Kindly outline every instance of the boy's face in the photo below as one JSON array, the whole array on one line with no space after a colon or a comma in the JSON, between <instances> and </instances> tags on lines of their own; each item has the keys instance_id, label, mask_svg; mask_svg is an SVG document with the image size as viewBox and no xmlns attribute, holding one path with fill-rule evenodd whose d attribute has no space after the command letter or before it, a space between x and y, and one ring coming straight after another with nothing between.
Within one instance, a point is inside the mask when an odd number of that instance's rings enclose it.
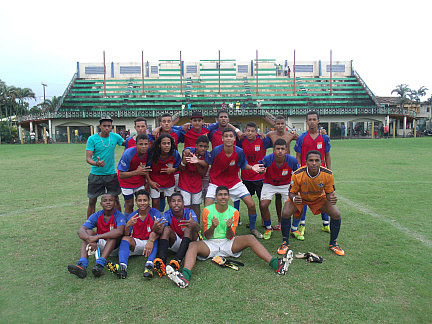
<instances>
[{"instance_id":1,"label":"boy's face","mask_svg":"<svg viewBox=\"0 0 432 324\"><path fill-rule=\"evenodd\" d=\"M172 119L170 118L172 117L162 117L160 123L161 128L163 132L170 132Z\"/></svg>"},{"instance_id":2,"label":"boy's face","mask_svg":"<svg viewBox=\"0 0 432 324\"><path fill-rule=\"evenodd\" d=\"M201 129L203 125L204 119L202 118L192 118L191 121L192 127L196 130L201 130Z\"/></svg>"},{"instance_id":3,"label":"boy's face","mask_svg":"<svg viewBox=\"0 0 432 324\"><path fill-rule=\"evenodd\" d=\"M136 197L136 203L139 209L139 210L143 211L147 209L149 207L149 203L150 203L149 199L146 194L141 194Z\"/></svg>"},{"instance_id":4,"label":"boy's face","mask_svg":"<svg viewBox=\"0 0 432 324\"><path fill-rule=\"evenodd\" d=\"M205 154L205 153L208 149L209 148L209 144L204 142L199 142L196 146L196 154L201 156Z\"/></svg>"},{"instance_id":5,"label":"boy's face","mask_svg":"<svg viewBox=\"0 0 432 324\"><path fill-rule=\"evenodd\" d=\"M276 157L280 158L284 156L286 152L286 145L276 145L274 148L274 153Z\"/></svg>"},{"instance_id":6,"label":"boy's face","mask_svg":"<svg viewBox=\"0 0 432 324\"><path fill-rule=\"evenodd\" d=\"M140 139L136 144L138 154L140 154L141 155L146 153L148 149L149 145L149 140L147 139Z\"/></svg>"},{"instance_id":7,"label":"boy's face","mask_svg":"<svg viewBox=\"0 0 432 324\"><path fill-rule=\"evenodd\" d=\"M147 125L146 122L142 121L138 121L140 122L136 122L135 127L135 131L136 129L137 134L146 134L147 129Z\"/></svg>"},{"instance_id":8,"label":"boy's face","mask_svg":"<svg viewBox=\"0 0 432 324\"><path fill-rule=\"evenodd\" d=\"M225 132L223 135L222 139L225 146L233 146L236 140L236 138L233 132Z\"/></svg>"},{"instance_id":9,"label":"boy's face","mask_svg":"<svg viewBox=\"0 0 432 324\"><path fill-rule=\"evenodd\" d=\"M169 153L169 152L171 149L171 141L168 137L162 139L160 144L161 152L164 153Z\"/></svg>"},{"instance_id":10,"label":"boy's face","mask_svg":"<svg viewBox=\"0 0 432 324\"><path fill-rule=\"evenodd\" d=\"M316 114L312 114L307 116L307 120L306 122L309 129L313 129L314 130L318 128L319 122L318 116Z\"/></svg>"},{"instance_id":11,"label":"boy's face","mask_svg":"<svg viewBox=\"0 0 432 324\"><path fill-rule=\"evenodd\" d=\"M249 125L246 129L245 133L248 140L252 140L251 141L256 139L257 133L257 129L253 127L249 127Z\"/></svg>"},{"instance_id":12,"label":"boy's face","mask_svg":"<svg viewBox=\"0 0 432 324\"><path fill-rule=\"evenodd\" d=\"M223 190L219 190L215 197L218 204L223 205L223 206L228 205L229 199L230 198L229 193L227 190L221 189Z\"/></svg>"},{"instance_id":13,"label":"boy's face","mask_svg":"<svg viewBox=\"0 0 432 324\"><path fill-rule=\"evenodd\" d=\"M170 207L174 213L178 213L182 211L184 208L184 202L182 198L180 196L176 195L176 196L172 197L171 196Z\"/></svg>"},{"instance_id":14,"label":"boy's face","mask_svg":"<svg viewBox=\"0 0 432 324\"><path fill-rule=\"evenodd\" d=\"M113 209L114 209L115 204L115 200L113 195L109 194L104 194L101 199L101 207L106 211L110 211Z\"/></svg>"},{"instance_id":15,"label":"boy's face","mask_svg":"<svg viewBox=\"0 0 432 324\"><path fill-rule=\"evenodd\" d=\"M308 158L307 156L306 164L309 170L310 171L315 172L313 173L318 172L318 170L321 165L322 161L319 154L309 154Z\"/></svg>"},{"instance_id":16,"label":"boy's face","mask_svg":"<svg viewBox=\"0 0 432 324\"><path fill-rule=\"evenodd\" d=\"M284 132L286 128L285 120L283 119L277 119L275 124L276 130L280 132Z\"/></svg>"},{"instance_id":17,"label":"boy's face","mask_svg":"<svg viewBox=\"0 0 432 324\"><path fill-rule=\"evenodd\" d=\"M103 121L100 125L101 133L106 136L111 132L112 128L112 122L108 121Z\"/></svg>"},{"instance_id":18,"label":"boy's face","mask_svg":"<svg viewBox=\"0 0 432 324\"><path fill-rule=\"evenodd\" d=\"M220 113L218 119L218 123L219 121L220 126L225 127L226 127L226 126L229 122L229 117L227 113Z\"/></svg>"}]
</instances>

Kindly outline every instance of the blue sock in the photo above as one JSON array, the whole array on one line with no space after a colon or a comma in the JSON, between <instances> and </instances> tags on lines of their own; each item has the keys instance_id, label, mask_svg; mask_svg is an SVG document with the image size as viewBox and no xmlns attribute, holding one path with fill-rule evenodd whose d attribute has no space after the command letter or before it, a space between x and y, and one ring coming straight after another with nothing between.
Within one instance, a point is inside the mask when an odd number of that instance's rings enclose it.
<instances>
[{"instance_id":1,"label":"blue sock","mask_svg":"<svg viewBox=\"0 0 432 324\"><path fill-rule=\"evenodd\" d=\"M291 218L286 218L282 217L281 220L281 228L283 240L287 242L288 245L289 243L289 236L291 224Z\"/></svg>"},{"instance_id":2,"label":"blue sock","mask_svg":"<svg viewBox=\"0 0 432 324\"><path fill-rule=\"evenodd\" d=\"M322 214L321 212L322 222L323 222L323 226L325 226L329 225L329 218L328 213L327 215L324 211Z\"/></svg>"},{"instance_id":3,"label":"blue sock","mask_svg":"<svg viewBox=\"0 0 432 324\"><path fill-rule=\"evenodd\" d=\"M295 227L293 228L297 229L300 223L300 219L293 218L292 224L291 228Z\"/></svg>"},{"instance_id":4,"label":"blue sock","mask_svg":"<svg viewBox=\"0 0 432 324\"><path fill-rule=\"evenodd\" d=\"M267 229L271 229L271 220L266 221L265 219L264 221L264 225Z\"/></svg>"},{"instance_id":5,"label":"blue sock","mask_svg":"<svg viewBox=\"0 0 432 324\"><path fill-rule=\"evenodd\" d=\"M303 225L305 224L306 215L307 209L307 205L305 205L303 209L302 214L301 220Z\"/></svg>"},{"instance_id":6,"label":"blue sock","mask_svg":"<svg viewBox=\"0 0 432 324\"><path fill-rule=\"evenodd\" d=\"M97 261L96 259L96 264L98 264L104 267L106 266L107 262L108 261L104 258L100 257Z\"/></svg>"},{"instance_id":7,"label":"blue sock","mask_svg":"<svg viewBox=\"0 0 432 324\"><path fill-rule=\"evenodd\" d=\"M165 201L165 197L164 197L160 199L160 203L159 210L160 212L164 212L166 204Z\"/></svg>"},{"instance_id":8,"label":"blue sock","mask_svg":"<svg viewBox=\"0 0 432 324\"><path fill-rule=\"evenodd\" d=\"M130 242L126 240L122 240L120 244L119 251L119 261L120 265L122 263L126 265L127 265L130 252L129 254Z\"/></svg>"},{"instance_id":9,"label":"blue sock","mask_svg":"<svg viewBox=\"0 0 432 324\"><path fill-rule=\"evenodd\" d=\"M331 230L330 237L330 243L328 244L332 245L336 244L336 241L340 230L341 224L341 219L337 220L331 219L330 222L330 232Z\"/></svg>"},{"instance_id":10,"label":"blue sock","mask_svg":"<svg viewBox=\"0 0 432 324\"><path fill-rule=\"evenodd\" d=\"M248 215L249 219L250 226L250 230L256 229L255 228L257 216L256 214L252 215Z\"/></svg>"},{"instance_id":11,"label":"blue sock","mask_svg":"<svg viewBox=\"0 0 432 324\"><path fill-rule=\"evenodd\" d=\"M240 210L240 200L238 200L234 202L234 208L238 210L239 212Z\"/></svg>"},{"instance_id":12,"label":"blue sock","mask_svg":"<svg viewBox=\"0 0 432 324\"><path fill-rule=\"evenodd\" d=\"M88 260L88 259L83 257L78 261L77 265L82 267L86 269L88 266L89 261Z\"/></svg>"},{"instance_id":13,"label":"blue sock","mask_svg":"<svg viewBox=\"0 0 432 324\"><path fill-rule=\"evenodd\" d=\"M159 240L156 240L154 243L152 251L148 258L147 262L149 262L153 263L153 262L155 259L157 254L158 248L158 244Z\"/></svg>"}]
</instances>

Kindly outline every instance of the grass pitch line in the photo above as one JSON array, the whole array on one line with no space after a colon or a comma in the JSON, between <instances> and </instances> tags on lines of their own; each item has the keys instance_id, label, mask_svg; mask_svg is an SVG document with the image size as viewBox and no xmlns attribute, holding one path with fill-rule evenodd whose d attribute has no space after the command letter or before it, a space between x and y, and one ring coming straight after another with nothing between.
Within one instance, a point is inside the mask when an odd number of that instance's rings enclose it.
<instances>
[{"instance_id":1,"label":"grass pitch line","mask_svg":"<svg viewBox=\"0 0 432 324\"><path fill-rule=\"evenodd\" d=\"M74 205L78 205L77 202L71 202L67 203L59 204L49 206L45 206L37 207L29 209L23 209L9 212L5 213L0 213L0 217L5 217L22 213L34 212L47 209L58 208L70 206Z\"/></svg>"},{"instance_id":2,"label":"grass pitch line","mask_svg":"<svg viewBox=\"0 0 432 324\"><path fill-rule=\"evenodd\" d=\"M363 213L367 214L386 223L391 225L400 231L416 239L426 245L427 247L432 248L432 241L426 238L422 235L414 232L407 228L406 228L395 221L387 218L374 212L359 204L341 196L338 193L337 197L343 202L350 206L359 210Z\"/></svg>"}]
</instances>

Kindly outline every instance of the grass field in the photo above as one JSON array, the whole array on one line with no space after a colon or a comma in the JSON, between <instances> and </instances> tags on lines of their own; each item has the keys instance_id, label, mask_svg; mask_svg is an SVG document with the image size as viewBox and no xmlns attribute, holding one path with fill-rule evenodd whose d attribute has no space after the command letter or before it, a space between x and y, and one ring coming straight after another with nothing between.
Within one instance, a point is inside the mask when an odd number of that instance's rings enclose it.
<instances>
[{"instance_id":1,"label":"grass field","mask_svg":"<svg viewBox=\"0 0 432 324\"><path fill-rule=\"evenodd\" d=\"M219 268L209 262L197 262L189 289L179 289L166 278L145 281L142 277L143 257L130 258L127 280L119 280L105 270L105 276L96 279L90 274L83 281L67 273L67 264L76 262L79 256L80 241L76 233L85 218L87 202L86 194L87 178L90 168L85 162L85 145L0 145L0 170L2 186L0 193L0 263L0 322L154 322L164 320L179 322L351 322L425 323L432 321L432 217L431 206L432 166L432 138L417 139L357 140L332 141L332 162L342 219L342 227L338 241L347 253L345 257L336 256L328 250L328 234L321 231L320 217L308 214L305 242L290 240L294 252L314 251L328 260L321 264L308 264L303 260L294 260L286 276L277 276L270 267L247 250L239 259L246 265L238 271ZM274 232L272 240L262 242L274 255L281 240L281 232ZM241 216L244 222L247 218L246 207L241 205ZM247 234L247 230L243 224L237 234ZM116 161L123 150L118 148ZM89 269L95 264L91 258Z\"/></svg>"}]
</instances>

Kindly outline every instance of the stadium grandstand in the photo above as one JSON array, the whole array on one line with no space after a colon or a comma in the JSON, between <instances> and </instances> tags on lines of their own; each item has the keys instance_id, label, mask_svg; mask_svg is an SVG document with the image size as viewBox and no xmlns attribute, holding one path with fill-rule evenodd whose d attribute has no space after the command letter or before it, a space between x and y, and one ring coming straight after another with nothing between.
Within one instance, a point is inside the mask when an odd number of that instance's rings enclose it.
<instances>
[{"instance_id":1,"label":"stadium grandstand","mask_svg":"<svg viewBox=\"0 0 432 324\"><path fill-rule=\"evenodd\" d=\"M390 126L390 136L400 128L404 135L410 127L415 129L415 111L402 111L396 107L380 102L352 66L352 61L320 61L298 62L278 61L274 59L256 59L245 62L229 59L217 60L190 62L175 60L160 60L156 62L122 63L77 63L76 71L67 87L55 112L21 117L19 123L21 143L29 131L34 131L41 140L48 133L51 139L58 142L73 142L78 133L81 142L98 130L98 119L103 115L110 115L114 120L114 130L119 133L126 130L133 131L133 120L138 116L146 118L150 129L158 126L158 117L166 113L179 117L179 125L188 122L193 109L202 111L206 122L214 122L217 112L224 108L229 112L233 124L242 128L248 121L253 121L264 131L272 128L272 122L277 114L285 116L289 126L300 132L306 130L305 115L310 109L320 112L322 125L332 138L357 136L378 137L384 125Z\"/></svg>"}]
</instances>

